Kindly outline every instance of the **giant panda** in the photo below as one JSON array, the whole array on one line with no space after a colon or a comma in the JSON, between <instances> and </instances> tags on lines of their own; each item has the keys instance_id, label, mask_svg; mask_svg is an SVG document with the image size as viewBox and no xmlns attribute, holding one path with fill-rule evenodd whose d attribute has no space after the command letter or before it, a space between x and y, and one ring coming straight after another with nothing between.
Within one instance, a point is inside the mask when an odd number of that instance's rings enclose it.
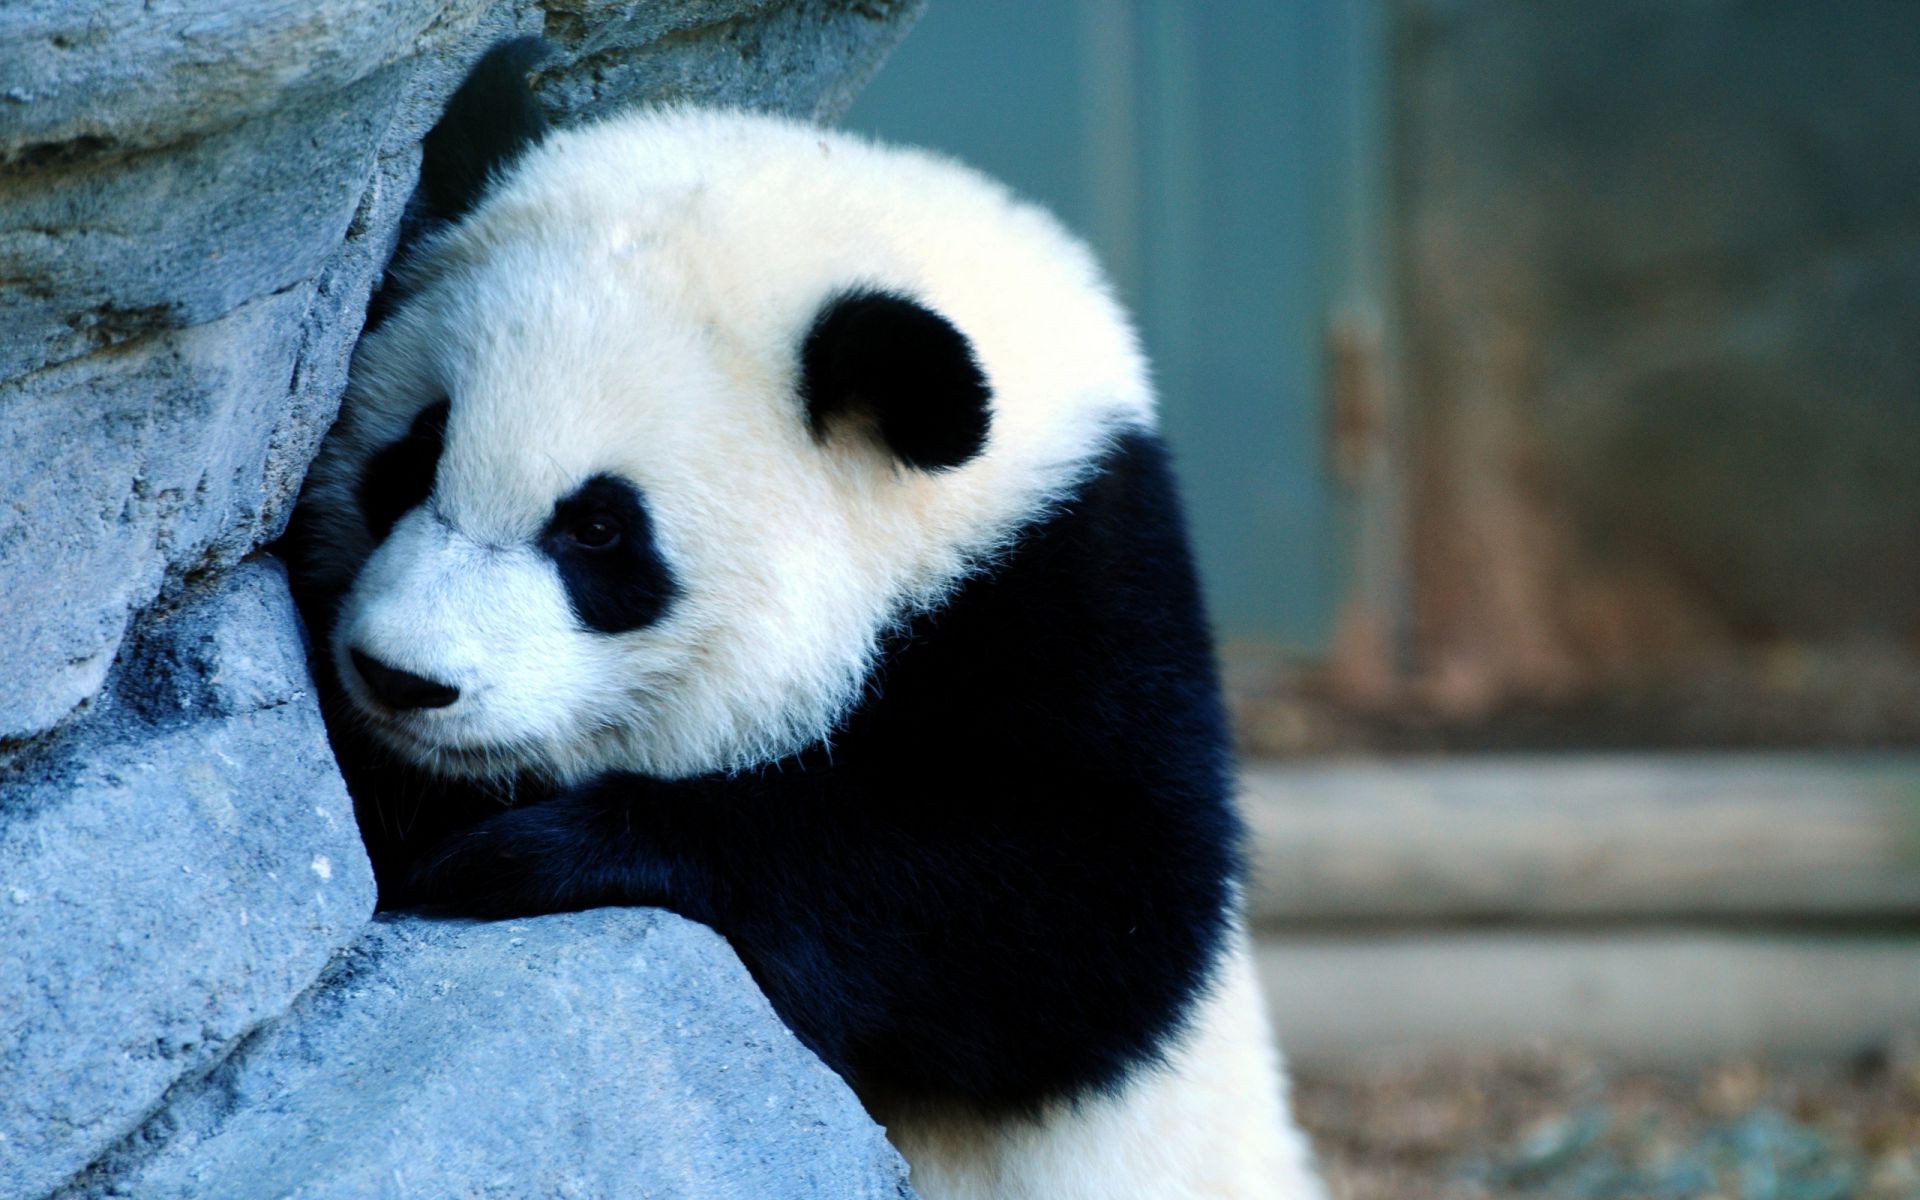
<instances>
[{"instance_id":1,"label":"giant panda","mask_svg":"<svg viewBox=\"0 0 1920 1200\"><path fill-rule=\"evenodd\" d=\"M1088 251L1046 214L955 162L761 114L668 107L550 132L526 86L539 44L518 40L484 57L427 140L420 195L430 227L397 268L357 352L341 418L324 443L300 502L294 564L338 748L379 878L382 905L497 919L624 904L662 906L724 934L790 1029L856 1090L902 1152L925 1200L1318 1199L1257 992L1241 908L1241 842L1216 670L1149 378L1135 335Z\"/></svg>"}]
</instances>

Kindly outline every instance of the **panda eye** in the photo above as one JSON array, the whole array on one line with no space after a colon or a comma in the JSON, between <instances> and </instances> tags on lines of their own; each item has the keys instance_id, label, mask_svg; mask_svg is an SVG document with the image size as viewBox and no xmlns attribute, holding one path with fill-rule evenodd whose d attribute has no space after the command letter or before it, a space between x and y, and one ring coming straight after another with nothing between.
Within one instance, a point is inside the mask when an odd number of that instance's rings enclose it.
<instances>
[{"instance_id":1,"label":"panda eye","mask_svg":"<svg viewBox=\"0 0 1920 1200\"><path fill-rule=\"evenodd\" d=\"M612 517L602 514L595 514L582 518L568 529L568 538L582 548L596 550L611 547L619 541L621 534L620 526Z\"/></svg>"},{"instance_id":2,"label":"panda eye","mask_svg":"<svg viewBox=\"0 0 1920 1200\"><path fill-rule=\"evenodd\" d=\"M576 618L588 629L605 635L639 630L659 619L678 594L673 575L653 543L651 516L636 484L614 475L599 473L557 501L539 540L539 549L552 560Z\"/></svg>"}]
</instances>

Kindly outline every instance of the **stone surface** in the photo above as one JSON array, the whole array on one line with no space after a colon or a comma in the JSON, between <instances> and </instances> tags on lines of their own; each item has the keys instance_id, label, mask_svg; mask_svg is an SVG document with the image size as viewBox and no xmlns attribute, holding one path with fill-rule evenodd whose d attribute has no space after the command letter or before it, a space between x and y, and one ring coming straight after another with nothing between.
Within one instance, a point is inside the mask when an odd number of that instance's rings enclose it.
<instances>
[{"instance_id":1,"label":"stone surface","mask_svg":"<svg viewBox=\"0 0 1920 1200\"><path fill-rule=\"evenodd\" d=\"M148 1115L177 1078L204 1070L311 984L334 952L357 937L374 905L373 879L304 674L299 630L277 565L250 562L149 624L125 656L111 688L61 742L0 776L0 1077L0 1196L44 1194L118 1141Z\"/></svg>"},{"instance_id":2,"label":"stone surface","mask_svg":"<svg viewBox=\"0 0 1920 1200\"><path fill-rule=\"evenodd\" d=\"M274 109L290 94L326 94L399 61L444 50L489 6L488 0L260 0L252 4L212 4L181 0L98 0L81 6L52 0L24 0L0 15L0 81L0 163L31 168L178 143L193 135L232 126Z\"/></svg>"},{"instance_id":3,"label":"stone surface","mask_svg":"<svg viewBox=\"0 0 1920 1200\"><path fill-rule=\"evenodd\" d=\"M10 666L25 659L40 670L0 669L0 709L30 727L51 724L100 686L133 612L160 592L170 570L226 567L248 553L263 530L278 529L334 402L331 393L296 381L302 325L320 307L316 286L303 284L245 305L212 323L137 340L110 354L89 357L0 385L0 470L11 503L0 510L0 559Z\"/></svg>"},{"instance_id":4,"label":"stone surface","mask_svg":"<svg viewBox=\"0 0 1920 1200\"><path fill-rule=\"evenodd\" d=\"M502 924L383 919L334 967L321 986L205 1078L182 1085L164 1114L65 1192L62 1197L214 1198L591 1197L846 1199L910 1197L905 1166L842 1084L781 1025L723 941L707 929L654 910L602 910Z\"/></svg>"},{"instance_id":5,"label":"stone surface","mask_svg":"<svg viewBox=\"0 0 1920 1200\"><path fill-rule=\"evenodd\" d=\"M390 254L417 169L419 140L474 57L503 35L546 31L558 51L537 84L557 121L646 100L704 100L826 118L839 110L916 13L919 0L693 0L669 4L452 0L433 6L392 3L67 4L67 0L32 0L0 8L0 280L0 495L32 497L0 510L0 616L25 634L0 641L0 738L26 738L51 728L98 687L133 617L187 573L223 569L281 532L304 465L334 410L368 295Z\"/></svg>"}]
</instances>

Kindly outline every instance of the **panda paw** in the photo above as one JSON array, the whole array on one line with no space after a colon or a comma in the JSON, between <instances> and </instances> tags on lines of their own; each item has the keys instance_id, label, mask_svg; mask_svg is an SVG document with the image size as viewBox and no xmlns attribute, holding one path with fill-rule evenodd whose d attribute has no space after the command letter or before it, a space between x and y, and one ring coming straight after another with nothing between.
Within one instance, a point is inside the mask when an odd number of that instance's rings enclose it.
<instances>
[{"instance_id":1,"label":"panda paw","mask_svg":"<svg viewBox=\"0 0 1920 1200\"><path fill-rule=\"evenodd\" d=\"M399 906L481 918L522 917L618 905L670 904L668 863L653 850L634 797L611 781L601 781L545 802L499 812L445 839L412 866Z\"/></svg>"},{"instance_id":2,"label":"panda paw","mask_svg":"<svg viewBox=\"0 0 1920 1200\"><path fill-rule=\"evenodd\" d=\"M535 808L502 812L445 839L411 868L404 891L403 906L446 914L487 918L521 917L591 907L595 901L572 895L569 884L578 871L568 861L568 848L575 840L556 824L552 815Z\"/></svg>"}]
</instances>

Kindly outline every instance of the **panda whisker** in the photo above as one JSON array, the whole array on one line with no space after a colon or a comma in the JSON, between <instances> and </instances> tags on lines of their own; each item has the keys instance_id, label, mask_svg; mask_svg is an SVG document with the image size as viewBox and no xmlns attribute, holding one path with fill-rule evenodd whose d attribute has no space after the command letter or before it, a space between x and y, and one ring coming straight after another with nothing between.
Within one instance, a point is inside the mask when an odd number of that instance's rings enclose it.
<instances>
[{"instance_id":1,"label":"panda whisker","mask_svg":"<svg viewBox=\"0 0 1920 1200\"><path fill-rule=\"evenodd\" d=\"M399 817L399 836L402 841L409 839L417 823L426 798L427 785L424 781L409 789L403 800L403 810Z\"/></svg>"}]
</instances>

